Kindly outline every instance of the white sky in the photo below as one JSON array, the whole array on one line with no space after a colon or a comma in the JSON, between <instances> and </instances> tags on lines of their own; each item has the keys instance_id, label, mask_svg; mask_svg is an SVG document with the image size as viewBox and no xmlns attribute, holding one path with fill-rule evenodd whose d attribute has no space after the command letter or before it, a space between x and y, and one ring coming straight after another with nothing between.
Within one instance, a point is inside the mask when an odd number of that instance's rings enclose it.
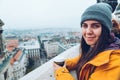
<instances>
[{"instance_id":1,"label":"white sky","mask_svg":"<svg viewBox=\"0 0 120 80\"><path fill-rule=\"evenodd\" d=\"M51 27L72 27L79 28L80 18L80 16L87 7L97 2L95 1L97 0L0 0L0 19L6 24L3 27L3 29L33 29Z\"/></svg>"}]
</instances>

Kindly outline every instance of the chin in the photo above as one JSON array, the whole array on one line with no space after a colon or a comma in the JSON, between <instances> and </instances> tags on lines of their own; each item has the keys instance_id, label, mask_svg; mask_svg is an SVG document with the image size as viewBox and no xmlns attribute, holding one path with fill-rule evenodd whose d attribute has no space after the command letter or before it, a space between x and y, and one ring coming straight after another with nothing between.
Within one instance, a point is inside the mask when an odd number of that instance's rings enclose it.
<instances>
[{"instance_id":1,"label":"chin","mask_svg":"<svg viewBox=\"0 0 120 80\"><path fill-rule=\"evenodd\" d=\"M92 43L87 43L87 45L91 46L95 45Z\"/></svg>"}]
</instances>

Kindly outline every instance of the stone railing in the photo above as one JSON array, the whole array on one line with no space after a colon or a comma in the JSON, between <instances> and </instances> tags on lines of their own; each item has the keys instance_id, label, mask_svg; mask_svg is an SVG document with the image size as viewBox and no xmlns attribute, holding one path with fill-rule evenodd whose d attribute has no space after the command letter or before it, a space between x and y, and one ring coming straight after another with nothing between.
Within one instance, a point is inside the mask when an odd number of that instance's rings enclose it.
<instances>
[{"instance_id":1,"label":"stone railing","mask_svg":"<svg viewBox=\"0 0 120 80\"><path fill-rule=\"evenodd\" d=\"M55 80L54 78L54 74L53 71L54 73L53 68L53 63L54 59L58 58L59 57L69 58L77 56L79 53L79 45L77 45L63 52L54 58L42 65L29 73L20 79L18 80ZM75 77L76 77L74 73L74 71L72 71L71 74Z\"/></svg>"}]
</instances>

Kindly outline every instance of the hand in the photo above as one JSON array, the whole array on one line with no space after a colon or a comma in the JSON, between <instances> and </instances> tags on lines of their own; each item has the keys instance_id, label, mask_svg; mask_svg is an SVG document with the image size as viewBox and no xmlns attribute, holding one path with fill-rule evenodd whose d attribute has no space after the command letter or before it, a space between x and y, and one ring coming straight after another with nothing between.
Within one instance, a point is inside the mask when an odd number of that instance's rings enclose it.
<instances>
[{"instance_id":1,"label":"hand","mask_svg":"<svg viewBox=\"0 0 120 80\"><path fill-rule=\"evenodd\" d=\"M53 66L54 70L58 70L57 69L62 67L66 67L66 63L65 62L63 66L61 66L57 65L54 61L53 64Z\"/></svg>"},{"instance_id":2,"label":"hand","mask_svg":"<svg viewBox=\"0 0 120 80\"><path fill-rule=\"evenodd\" d=\"M53 63L53 67L55 71L56 70L61 67L62 66L60 66L55 63Z\"/></svg>"}]
</instances>

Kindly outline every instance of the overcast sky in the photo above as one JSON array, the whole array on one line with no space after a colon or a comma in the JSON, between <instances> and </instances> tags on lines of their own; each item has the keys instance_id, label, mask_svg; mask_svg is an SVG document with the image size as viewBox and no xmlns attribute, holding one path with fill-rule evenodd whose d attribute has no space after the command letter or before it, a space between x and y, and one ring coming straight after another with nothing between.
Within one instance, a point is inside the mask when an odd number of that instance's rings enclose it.
<instances>
[{"instance_id":1,"label":"overcast sky","mask_svg":"<svg viewBox=\"0 0 120 80\"><path fill-rule=\"evenodd\" d=\"M80 17L84 10L89 6L97 2L95 1L97 0L0 0L0 19L6 24L3 27L3 29L31 29L44 28L49 27L47 28L56 27L72 27L79 28Z\"/></svg>"}]
</instances>

